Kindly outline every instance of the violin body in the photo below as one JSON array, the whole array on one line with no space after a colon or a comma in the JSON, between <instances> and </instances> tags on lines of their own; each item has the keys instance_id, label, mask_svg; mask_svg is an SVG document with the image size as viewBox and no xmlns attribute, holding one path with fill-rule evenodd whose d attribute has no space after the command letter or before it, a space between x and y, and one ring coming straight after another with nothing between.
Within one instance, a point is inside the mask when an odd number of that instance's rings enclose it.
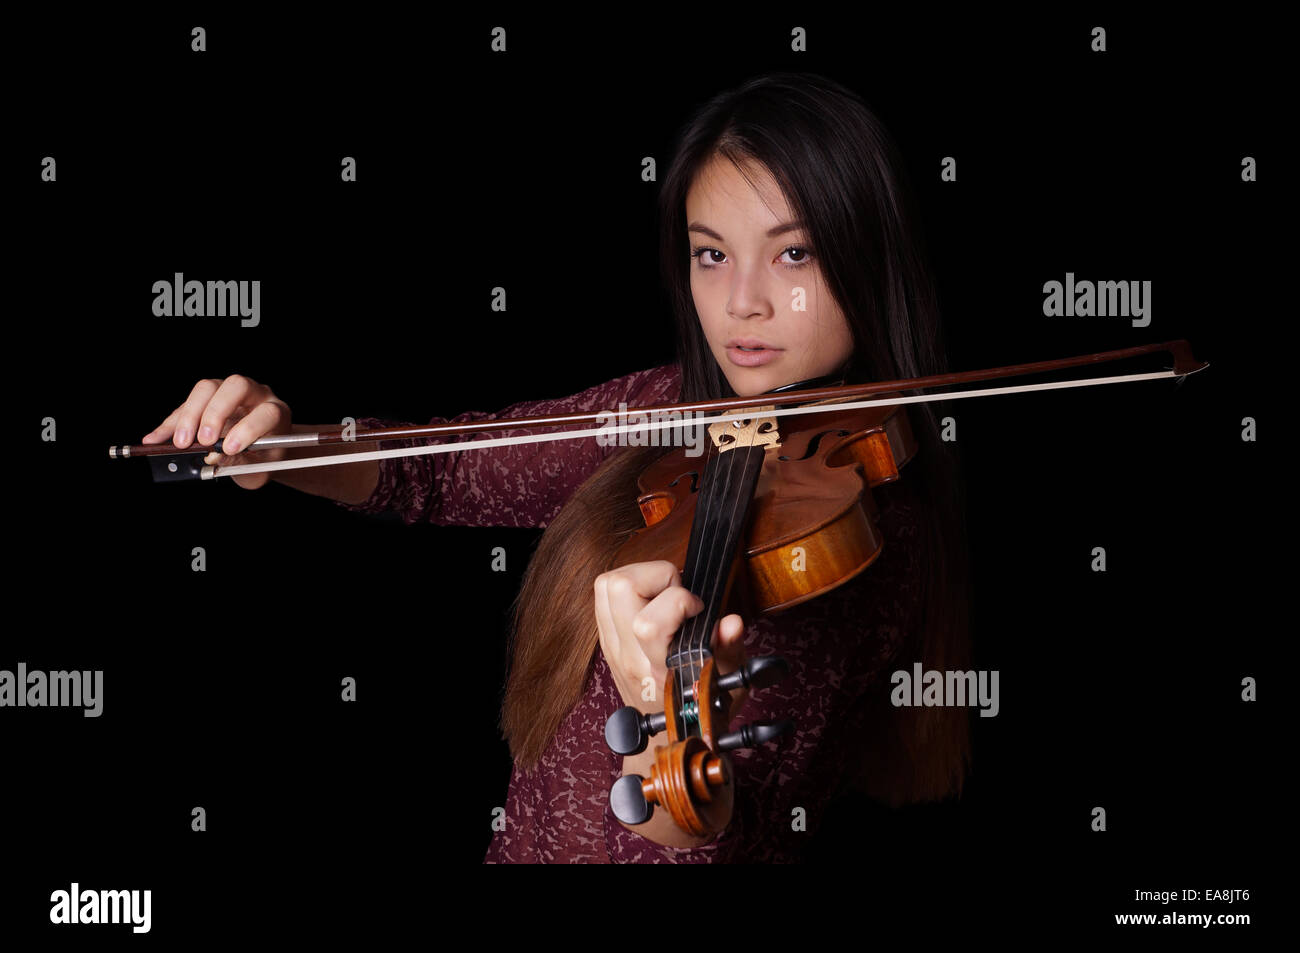
<instances>
[{"instance_id":1,"label":"violin body","mask_svg":"<svg viewBox=\"0 0 1300 953\"><path fill-rule=\"evenodd\" d=\"M884 546L877 526L878 510L869 489L898 480L903 466L916 455L917 443L901 404L778 418L780 445L767 449L750 509L750 524L736 568L747 609L762 614L777 612L813 598L852 579L875 561ZM687 457L685 448L677 448L654 462L640 477L638 504L646 524L619 549L614 565L662 559L684 567L697 494L707 456Z\"/></svg>"}]
</instances>

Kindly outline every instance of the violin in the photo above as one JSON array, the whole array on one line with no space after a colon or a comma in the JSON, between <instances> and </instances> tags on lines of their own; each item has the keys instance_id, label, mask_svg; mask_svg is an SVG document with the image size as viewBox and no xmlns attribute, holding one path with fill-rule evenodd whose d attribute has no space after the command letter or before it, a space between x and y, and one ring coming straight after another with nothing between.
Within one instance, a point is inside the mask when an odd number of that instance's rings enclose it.
<instances>
[{"instance_id":1,"label":"violin","mask_svg":"<svg viewBox=\"0 0 1300 953\"><path fill-rule=\"evenodd\" d=\"M633 706L623 707L606 722L606 742L617 755L640 755L653 735L666 730L669 743L658 748L650 779L626 774L611 789L610 806L617 819L632 827L650 820L656 804L668 810L678 827L697 837L723 830L729 822L734 802L732 772L726 752L772 740L793 727L792 720L751 723L729 732L731 689L767 687L788 674L785 660L774 656L749 658L738 671L719 677L709 650L710 637L742 564L749 603L757 613L776 613L838 587L871 566L884 548L870 489L899 479L902 466L916 454L917 444L902 406L890 404L779 420L761 415L764 408L708 426L712 449L702 467L678 448L651 464L640 476L638 505L647 524L618 549L615 565L667 559L680 569L683 586L705 602L702 611L684 623L668 647L664 712L646 716Z\"/></svg>"},{"instance_id":2,"label":"violin","mask_svg":"<svg viewBox=\"0 0 1300 953\"><path fill-rule=\"evenodd\" d=\"M297 448L389 439L426 438L520 428L545 428L600 423L601 427L227 466L202 465L203 458L222 444L186 452L166 444L113 446L111 459L150 458L156 481L197 479L515 444L691 426L693 413L719 412L708 425L707 451L701 460L679 446L652 462L639 477L637 504L646 523L619 548L614 565L665 559L679 568L684 587L701 599L705 609L684 622L667 649L664 711L648 714L626 705L608 719L604 736L611 751L624 756L641 754L654 736L666 731L668 743L657 747L650 778L627 774L612 785L609 804L617 819L631 827L648 821L657 805L668 811L677 827L698 838L726 829L734 808L734 775L727 752L772 741L794 727L790 719L731 728L731 690L764 688L789 674L785 660L774 656L750 658L736 672L718 674L710 649L711 634L733 596L740 593L749 609L760 614L780 612L841 586L870 567L885 546L871 489L897 481L919 448L903 407L913 403L1186 376L1209 366L1195 359L1185 339L1061 359L868 384L823 386L825 379L795 383L761 395L636 408L626 412L648 422L609 427L610 412L474 421L467 423L267 436L245 449ZM1174 366L1154 372L928 394L906 392L1059 370L1168 352Z\"/></svg>"}]
</instances>

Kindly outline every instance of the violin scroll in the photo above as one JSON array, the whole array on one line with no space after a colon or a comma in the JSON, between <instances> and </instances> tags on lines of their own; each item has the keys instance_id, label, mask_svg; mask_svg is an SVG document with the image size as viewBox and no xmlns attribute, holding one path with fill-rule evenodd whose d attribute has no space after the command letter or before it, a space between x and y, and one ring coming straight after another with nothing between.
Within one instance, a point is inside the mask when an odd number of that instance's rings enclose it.
<instances>
[{"instance_id":1,"label":"violin scroll","mask_svg":"<svg viewBox=\"0 0 1300 953\"><path fill-rule=\"evenodd\" d=\"M730 722L730 691L743 687L760 690L786 677L790 669L783 658L772 656L750 658L737 671L718 677L712 658L704 662L698 681L683 692L680 701L671 673L664 693L675 716L670 719L666 711L647 715L628 705L618 710L607 721L605 732L607 744L614 753L625 756L644 752L649 738L667 729L670 743L657 748L649 779L634 774L621 777L610 789L610 806L617 820L632 828L651 819L656 804L668 810L678 827L695 836L707 836L725 828L730 821L734 802L734 776L726 752L770 741L793 729L793 720L741 725L736 731L723 734ZM685 734L685 726L696 722L699 734Z\"/></svg>"}]
</instances>

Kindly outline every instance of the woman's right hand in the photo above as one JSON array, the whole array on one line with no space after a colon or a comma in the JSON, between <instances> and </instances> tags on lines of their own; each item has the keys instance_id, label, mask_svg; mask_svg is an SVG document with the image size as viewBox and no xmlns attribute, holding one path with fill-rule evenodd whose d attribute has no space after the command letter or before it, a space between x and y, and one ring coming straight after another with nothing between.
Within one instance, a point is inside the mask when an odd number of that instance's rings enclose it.
<instances>
[{"instance_id":1,"label":"woman's right hand","mask_svg":"<svg viewBox=\"0 0 1300 953\"><path fill-rule=\"evenodd\" d=\"M226 466L252 461L240 450L263 436L292 433L292 414L290 408L265 385L240 375L233 375L222 380L206 379L198 382L185 402L174 411L156 428L141 439L144 444L160 443L170 439L178 449L189 449L193 444L210 447L220 438L227 453L208 453L204 463ZM265 485L271 476L267 473L231 477L241 487L254 489ZM256 460L260 462L283 459L285 450L259 451Z\"/></svg>"}]
</instances>

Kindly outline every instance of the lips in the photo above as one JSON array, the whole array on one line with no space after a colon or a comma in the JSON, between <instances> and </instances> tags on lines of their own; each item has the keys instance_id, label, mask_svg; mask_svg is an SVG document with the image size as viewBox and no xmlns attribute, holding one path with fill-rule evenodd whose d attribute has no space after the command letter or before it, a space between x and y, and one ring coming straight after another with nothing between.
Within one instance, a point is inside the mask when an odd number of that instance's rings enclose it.
<instances>
[{"instance_id":1,"label":"lips","mask_svg":"<svg viewBox=\"0 0 1300 953\"><path fill-rule=\"evenodd\" d=\"M775 360L782 350L773 346L766 342L759 339L747 338L734 338L727 343L726 350L728 357L732 364L743 367L755 367L763 365Z\"/></svg>"}]
</instances>

